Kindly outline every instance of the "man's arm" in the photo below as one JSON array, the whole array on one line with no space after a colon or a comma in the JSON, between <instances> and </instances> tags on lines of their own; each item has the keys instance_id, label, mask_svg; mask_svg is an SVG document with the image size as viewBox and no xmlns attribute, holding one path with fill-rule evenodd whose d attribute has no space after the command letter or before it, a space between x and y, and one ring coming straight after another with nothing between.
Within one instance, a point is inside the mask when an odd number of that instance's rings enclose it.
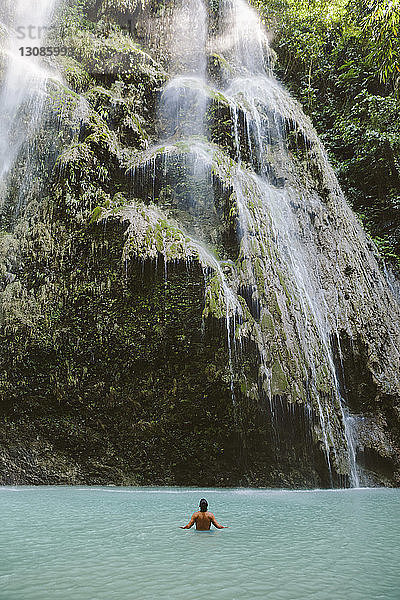
<instances>
[{"instance_id":1,"label":"man's arm","mask_svg":"<svg viewBox=\"0 0 400 600\"><path fill-rule=\"evenodd\" d=\"M221 525L216 521L215 516L211 513L210 512L211 521L215 527L219 529L226 528L228 527L226 527Z\"/></svg>"},{"instance_id":2,"label":"man's arm","mask_svg":"<svg viewBox=\"0 0 400 600\"><path fill-rule=\"evenodd\" d=\"M192 527L196 520L197 516L197 512L194 512L188 524L184 526L180 526L180 528L184 529L188 529Z\"/></svg>"}]
</instances>

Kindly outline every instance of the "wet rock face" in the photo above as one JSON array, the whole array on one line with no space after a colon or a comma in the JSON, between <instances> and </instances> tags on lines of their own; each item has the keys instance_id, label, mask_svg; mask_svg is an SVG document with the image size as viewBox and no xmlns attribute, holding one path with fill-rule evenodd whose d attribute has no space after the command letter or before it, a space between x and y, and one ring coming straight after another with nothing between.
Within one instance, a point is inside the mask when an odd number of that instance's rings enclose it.
<instances>
[{"instance_id":1,"label":"wet rock face","mask_svg":"<svg viewBox=\"0 0 400 600\"><path fill-rule=\"evenodd\" d=\"M57 267L56 295L46 297L48 322L31 330L21 323L7 335L3 330L2 362L8 375L2 382L1 454L1 484L84 483L230 485L283 485L296 486L327 485L323 454L316 450L307 453L301 440L307 429L305 415L278 420L271 427L271 416L265 406L250 401L238 391L235 406L232 402L224 324L210 319L203 325L204 279L198 264L170 266L165 280L163 264L130 262L126 269L121 259L126 229L116 218L101 226L94 225L71 248L71 261ZM243 367L249 379L256 378L257 366L252 348L248 348L249 354ZM278 453L275 437L282 437ZM88 250L96 240L95 251Z\"/></svg>"},{"instance_id":2,"label":"wet rock face","mask_svg":"<svg viewBox=\"0 0 400 600\"><path fill-rule=\"evenodd\" d=\"M83 37L87 46L79 64L63 63L64 75L80 95L53 89L33 146L21 150L32 162L17 161L11 174L1 215L7 232L0 240L1 271L2 403L0 470L3 483L98 483L322 487L355 484L396 484L399 476L399 310L397 300L380 268L379 258L346 204L312 125L270 72L273 59L257 17L245 3L225 0L211 6L195 1L135 7L135 39L126 42L111 28L106 47L117 50L122 64L102 74L90 68L101 63L101 46L94 26ZM166 39L179 43L179 30L193 11L197 14L197 36L188 39L173 58ZM30 188L15 213L21 171L26 181L33 172L38 184ZM108 17L119 25L127 15L125 2Z\"/></svg>"},{"instance_id":3,"label":"wet rock face","mask_svg":"<svg viewBox=\"0 0 400 600\"><path fill-rule=\"evenodd\" d=\"M357 441L357 460L364 471L366 483L378 482L384 485L398 484L399 478L399 441L400 437L399 404L399 396L387 394L384 390L393 387L394 381L382 378L380 383L375 374L378 366L385 363L388 359L382 344L383 352L380 360L375 360L374 366L370 364L368 358L368 348L364 342L365 336L352 339L343 331L341 338L342 360L340 367L342 390L353 415L355 436Z\"/></svg>"}]
</instances>

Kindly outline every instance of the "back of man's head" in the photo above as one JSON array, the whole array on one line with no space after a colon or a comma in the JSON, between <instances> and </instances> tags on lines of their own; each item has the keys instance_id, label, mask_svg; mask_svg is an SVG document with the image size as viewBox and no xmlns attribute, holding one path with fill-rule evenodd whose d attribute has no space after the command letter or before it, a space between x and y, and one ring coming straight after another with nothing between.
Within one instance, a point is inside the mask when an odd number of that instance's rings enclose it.
<instances>
[{"instance_id":1,"label":"back of man's head","mask_svg":"<svg viewBox=\"0 0 400 600\"><path fill-rule=\"evenodd\" d=\"M200 501L199 505L200 509L201 512L205 512L207 511L208 503L206 499L202 498Z\"/></svg>"}]
</instances>

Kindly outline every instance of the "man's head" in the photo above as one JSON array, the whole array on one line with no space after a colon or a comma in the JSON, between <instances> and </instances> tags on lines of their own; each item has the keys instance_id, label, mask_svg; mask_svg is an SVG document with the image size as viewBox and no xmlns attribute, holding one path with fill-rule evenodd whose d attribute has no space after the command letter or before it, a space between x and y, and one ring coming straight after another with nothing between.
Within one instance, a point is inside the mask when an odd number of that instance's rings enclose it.
<instances>
[{"instance_id":1,"label":"man's head","mask_svg":"<svg viewBox=\"0 0 400 600\"><path fill-rule=\"evenodd\" d=\"M200 509L201 512L205 512L207 511L208 503L206 499L202 498L200 501L199 505Z\"/></svg>"}]
</instances>

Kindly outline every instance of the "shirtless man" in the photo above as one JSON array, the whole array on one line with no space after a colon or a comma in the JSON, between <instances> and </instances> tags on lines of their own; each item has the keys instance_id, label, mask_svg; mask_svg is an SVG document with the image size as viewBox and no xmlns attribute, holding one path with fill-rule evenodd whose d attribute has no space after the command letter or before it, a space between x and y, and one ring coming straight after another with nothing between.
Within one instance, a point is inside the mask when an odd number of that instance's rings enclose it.
<instances>
[{"instance_id":1,"label":"shirtless man","mask_svg":"<svg viewBox=\"0 0 400 600\"><path fill-rule=\"evenodd\" d=\"M211 522L217 529L227 528L227 527L220 525L216 520L213 513L207 511L208 503L205 499L201 499L199 504L200 510L195 512L192 516L188 524L179 528L188 529L192 527L195 522L196 524L196 530L209 530L211 526Z\"/></svg>"}]
</instances>

